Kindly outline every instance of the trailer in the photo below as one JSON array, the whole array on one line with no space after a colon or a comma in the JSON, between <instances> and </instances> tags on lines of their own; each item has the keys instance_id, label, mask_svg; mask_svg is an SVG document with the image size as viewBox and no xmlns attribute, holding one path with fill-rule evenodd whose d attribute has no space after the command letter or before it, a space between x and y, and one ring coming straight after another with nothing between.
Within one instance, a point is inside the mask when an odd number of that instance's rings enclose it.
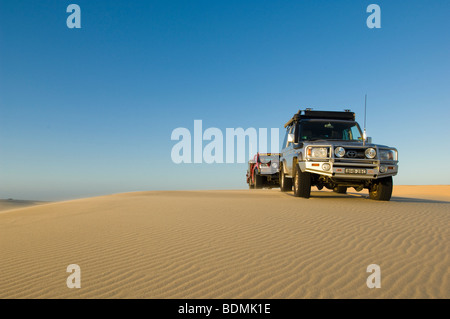
<instances>
[{"instance_id":1,"label":"trailer","mask_svg":"<svg viewBox=\"0 0 450 319\"><path fill-rule=\"evenodd\" d=\"M248 167L246 176L246 180L248 184L250 189L255 189L268 188L279 187L279 181L280 153L257 153L248 163Z\"/></svg>"}]
</instances>

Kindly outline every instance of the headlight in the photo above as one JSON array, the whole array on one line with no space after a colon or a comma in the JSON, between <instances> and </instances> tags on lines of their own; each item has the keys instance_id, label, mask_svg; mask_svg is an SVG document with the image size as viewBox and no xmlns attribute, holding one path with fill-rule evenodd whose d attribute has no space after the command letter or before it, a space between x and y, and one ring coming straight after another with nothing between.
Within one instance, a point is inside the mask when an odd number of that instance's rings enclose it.
<instances>
[{"instance_id":1,"label":"headlight","mask_svg":"<svg viewBox=\"0 0 450 319\"><path fill-rule=\"evenodd\" d=\"M367 148L369 149L366 149L365 154L366 157L370 159L371 159L375 158L376 154L376 153L375 149L371 148Z\"/></svg>"},{"instance_id":2,"label":"headlight","mask_svg":"<svg viewBox=\"0 0 450 319\"><path fill-rule=\"evenodd\" d=\"M278 167L278 163L274 162L274 164L273 162L271 166L273 167L271 168L277 169Z\"/></svg>"},{"instance_id":3,"label":"headlight","mask_svg":"<svg viewBox=\"0 0 450 319\"><path fill-rule=\"evenodd\" d=\"M336 147L335 150L335 152L334 152L336 156L340 158L344 157L345 153L345 149L342 147Z\"/></svg>"},{"instance_id":4,"label":"headlight","mask_svg":"<svg viewBox=\"0 0 450 319\"><path fill-rule=\"evenodd\" d=\"M328 155L328 149L324 147L314 147L309 149L308 154L309 155L314 158L326 158Z\"/></svg>"},{"instance_id":5,"label":"headlight","mask_svg":"<svg viewBox=\"0 0 450 319\"><path fill-rule=\"evenodd\" d=\"M390 150L381 150L380 153L380 159L383 160L394 160L394 151Z\"/></svg>"},{"instance_id":6,"label":"headlight","mask_svg":"<svg viewBox=\"0 0 450 319\"><path fill-rule=\"evenodd\" d=\"M325 171L329 171L331 169L331 165L329 163L325 163L322 165L322 169Z\"/></svg>"}]
</instances>

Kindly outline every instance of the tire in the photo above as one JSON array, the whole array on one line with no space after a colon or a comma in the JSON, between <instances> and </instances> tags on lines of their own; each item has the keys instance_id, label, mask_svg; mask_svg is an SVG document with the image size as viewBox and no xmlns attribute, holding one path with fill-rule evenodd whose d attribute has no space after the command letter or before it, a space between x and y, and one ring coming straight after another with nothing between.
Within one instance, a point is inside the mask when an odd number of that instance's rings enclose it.
<instances>
[{"instance_id":1,"label":"tire","mask_svg":"<svg viewBox=\"0 0 450 319\"><path fill-rule=\"evenodd\" d=\"M292 190L292 179L285 176L284 170L282 166L280 166L279 181L280 186L280 190L283 192L287 192Z\"/></svg>"},{"instance_id":2,"label":"tire","mask_svg":"<svg viewBox=\"0 0 450 319\"><path fill-rule=\"evenodd\" d=\"M385 178L379 179L377 182L373 183L369 190L369 195L370 199L382 201L388 201L391 199L393 187L393 182L392 177L387 177Z\"/></svg>"},{"instance_id":3,"label":"tire","mask_svg":"<svg viewBox=\"0 0 450 319\"><path fill-rule=\"evenodd\" d=\"M334 186L333 192L335 192L341 194L346 194L347 192L347 187L345 186L336 186L335 188Z\"/></svg>"},{"instance_id":4,"label":"tire","mask_svg":"<svg viewBox=\"0 0 450 319\"><path fill-rule=\"evenodd\" d=\"M263 187L263 177L264 176L258 175L256 169L254 173L255 179L254 188L257 189L262 189Z\"/></svg>"},{"instance_id":5,"label":"tire","mask_svg":"<svg viewBox=\"0 0 450 319\"><path fill-rule=\"evenodd\" d=\"M311 189L311 174L307 172L301 172L299 165L296 165L295 169L294 178L293 177L294 183L294 196L299 197L305 198L309 198L310 197Z\"/></svg>"}]
</instances>

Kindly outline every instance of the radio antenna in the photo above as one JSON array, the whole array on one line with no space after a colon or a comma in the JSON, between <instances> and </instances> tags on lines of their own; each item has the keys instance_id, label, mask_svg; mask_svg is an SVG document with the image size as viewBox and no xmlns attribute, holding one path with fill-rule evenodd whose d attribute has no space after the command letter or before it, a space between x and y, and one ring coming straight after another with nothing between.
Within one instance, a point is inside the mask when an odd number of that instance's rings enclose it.
<instances>
[{"instance_id":1,"label":"radio antenna","mask_svg":"<svg viewBox=\"0 0 450 319\"><path fill-rule=\"evenodd\" d=\"M365 147L366 137L366 116L367 100L367 94L365 94L365 101L364 118L364 125L363 140L363 144Z\"/></svg>"}]
</instances>

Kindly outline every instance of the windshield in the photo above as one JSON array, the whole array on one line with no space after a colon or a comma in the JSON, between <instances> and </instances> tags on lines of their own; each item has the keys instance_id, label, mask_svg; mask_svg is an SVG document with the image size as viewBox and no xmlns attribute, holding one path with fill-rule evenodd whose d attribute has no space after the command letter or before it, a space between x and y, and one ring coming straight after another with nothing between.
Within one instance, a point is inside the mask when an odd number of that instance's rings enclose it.
<instances>
[{"instance_id":1,"label":"windshield","mask_svg":"<svg viewBox=\"0 0 450 319\"><path fill-rule=\"evenodd\" d=\"M362 141L361 132L359 127L356 122L344 121L329 121L323 120L315 121L302 121L300 124L299 141L309 140L330 139L334 140L357 141Z\"/></svg>"}]
</instances>

